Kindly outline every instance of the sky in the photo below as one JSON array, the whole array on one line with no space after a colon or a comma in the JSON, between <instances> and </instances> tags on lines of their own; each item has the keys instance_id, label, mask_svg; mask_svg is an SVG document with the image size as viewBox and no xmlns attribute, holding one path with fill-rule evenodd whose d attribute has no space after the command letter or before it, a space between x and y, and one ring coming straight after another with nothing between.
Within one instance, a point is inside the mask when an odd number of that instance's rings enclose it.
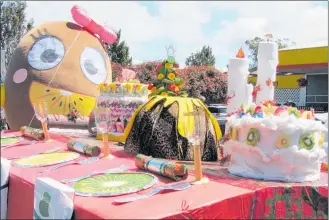
<instances>
[{"instance_id":1,"label":"sky","mask_svg":"<svg viewBox=\"0 0 329 220\"><path fill-rule=\"evenodd\" d=\"M27 17L34 19L35 26L45 22L54 21L72 21L70 10L75 3L85 9L89 15L101 24L105 23L117 30L122 29L122 40L127 41L134 63L165 59L167 55L166 48L171 45L175 48L175 56L181 67L185 66L185 60L190 54L201 50L203 45L210 45L216 58L216 67L224 70L231 57L235 56L241 45L248 56L248 49L244 42L257 36L262 37L270 32L275 38L289 38L299 46L313 44L328 44L328 3L324 1L246 1L242 2L236 1L106 1L27 1Z\"/></svg>"}]
</instances>

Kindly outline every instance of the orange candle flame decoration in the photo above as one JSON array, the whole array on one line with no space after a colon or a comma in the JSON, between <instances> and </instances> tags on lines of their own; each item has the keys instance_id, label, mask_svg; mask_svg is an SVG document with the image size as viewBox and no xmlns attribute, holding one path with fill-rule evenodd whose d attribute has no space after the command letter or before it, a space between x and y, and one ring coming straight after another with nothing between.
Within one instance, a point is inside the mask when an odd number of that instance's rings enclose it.
<instances>
[{"instance_id":1,"label":"orange candle flame decoration","mask_svg":"<svg viewBox=\"0 0 329 220\"><path fill-rule=\"evenodd\" d=\"M236 56L236 58L245 58L245 55L241 46Z\"/></svg>"},{"instance_id":2,"label":"orange candle flame decoration","mask_svg":"<svg viewBox=\"0 0 329 220\"><path fill-rule=\"evenodd\" d=\"M265 35L265 37L268 43L273 37L273 35L269 33Z\"/></svg>"}]
</instances>

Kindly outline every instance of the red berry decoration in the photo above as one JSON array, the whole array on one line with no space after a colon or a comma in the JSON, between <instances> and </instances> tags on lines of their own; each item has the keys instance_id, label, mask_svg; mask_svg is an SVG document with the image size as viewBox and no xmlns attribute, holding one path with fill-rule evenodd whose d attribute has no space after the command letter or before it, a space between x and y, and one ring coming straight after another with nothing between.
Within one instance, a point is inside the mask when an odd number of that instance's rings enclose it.
<instances>
[{"instance_id":1,"label":"red berry decoration","mask_svg":"<svg viewBox=\"0 0 329 220\"><path fill-rule=\"evenodd\" d=\"M256 106L255 110L253 111L256 113L258 113L262 111L262 107L260 106Z\"/></svg>"}]
</instances>

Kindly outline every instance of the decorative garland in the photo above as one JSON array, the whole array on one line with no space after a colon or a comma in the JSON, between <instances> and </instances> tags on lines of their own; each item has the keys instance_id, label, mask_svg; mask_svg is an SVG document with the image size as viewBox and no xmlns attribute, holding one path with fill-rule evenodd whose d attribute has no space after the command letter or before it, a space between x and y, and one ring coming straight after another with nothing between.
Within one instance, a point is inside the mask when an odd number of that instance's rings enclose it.
<instances>
[{"instance_id":1,"label":"decorative garland","mask_svg":"<svg viewBox=\"0 0 329 220\"><path fill-rule=\"evenodd\" d=\"M301 78L297 80L297 81L299 88L302 88L308 86L308 80L304 78Z\"/></svg>"}]
</instances>

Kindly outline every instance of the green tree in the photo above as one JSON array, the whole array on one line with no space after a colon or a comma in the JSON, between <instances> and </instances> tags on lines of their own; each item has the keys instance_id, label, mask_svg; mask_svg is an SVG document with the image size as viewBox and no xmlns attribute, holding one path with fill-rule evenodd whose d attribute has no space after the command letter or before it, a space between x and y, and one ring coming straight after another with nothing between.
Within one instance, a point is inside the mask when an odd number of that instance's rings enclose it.
<instances>
[{"instance_id":1,"label":"green tree","mask_svg":"<svg viewBox=\"0 0 329 220\"><path fill-rule=\"evenodd\" d=\"M215 57L212 52L212 48L209 46L203 46L202 50L195 53L195 54L193 53L187 58L185 63L187 67L188 66L214 66L215 64Z\"/></svg>"},{"instance_id":2,"label":"green tree","mask_svg":"<svg viewBox=\"0 0 329 220\"><path fill-rule=\"evenodd\" d=\"M256 67L258 63L257 52L258 54L258 44L261 42L265 41L265 39L258 37L253 38L255 39L245 41L245 43L248 47L251 55L247 56L251 59L251 63L249 65L250 68ZM281 49L296 45L296 43L287 38L282 38L284 39L278 39L274 41L278 44L279 49Z\"/></svg>"},{"instance_id":3,"label":"green tree","mask_svg":"<svg viewBox=\"0 0 329 220\"><path fill-rule=\"evenodd\" d=\"M129 52L129 48L125 41L121 41L120 43L121 34L121 30L120 30L116 32L117 36L117 39L115 43L111 45L109 45L106 43L105 43L111 62L120 64L123 66L128 66L132 65L132 57L130 57Z\"/></svg>"},{"instance_id":4,"label":"green tree","mask_svg":"<svg viewBox=\"0 0 329 220\"><path fill-rule=\"evenodd\" d=\"M27 5L25 1L0 1L1 13L1 41L0 39L1 46L1 50L5 50L5 66L7 67L9 63L11 57L14 51L19 43L21 39L29 30L33 28L33 19L30 19L27 23L26 16L26 12L25 12Z\"/></svg>"}]
</instances>

